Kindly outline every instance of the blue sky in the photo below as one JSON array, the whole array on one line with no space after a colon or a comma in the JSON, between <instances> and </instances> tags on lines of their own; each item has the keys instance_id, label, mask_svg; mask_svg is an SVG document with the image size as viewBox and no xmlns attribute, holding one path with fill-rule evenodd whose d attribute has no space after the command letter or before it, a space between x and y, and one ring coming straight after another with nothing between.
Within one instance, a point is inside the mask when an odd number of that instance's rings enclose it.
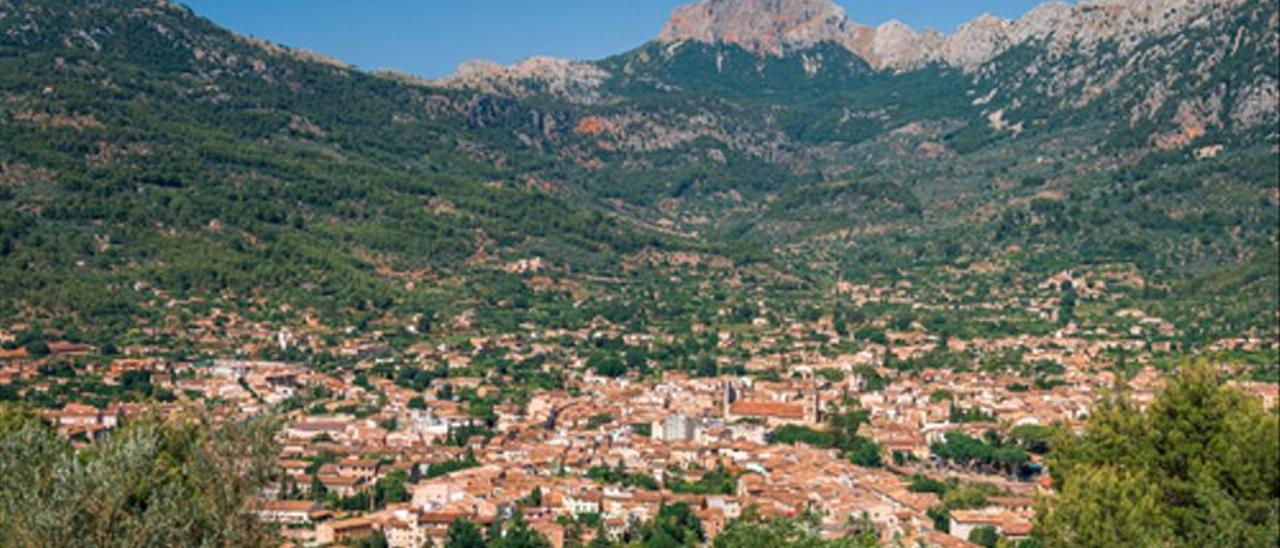
<instances>
[{"instance_id":1,"label":"blue sky","mask_svg":"<svg viewBox=\"0 0 1280 548\"><path fill-rule=\"evenodd\" d=\"M655 37L674 8L690 0L180 0L198 13L233 31L334 57L366 69L392 69L429 78L451 74L458 64L469 59L486 59L509 63L537 54L577 59L596 59L629 50ZM873 26L895 17L918 30L926 27L951 32L956 26L984 12L1012 18L1022 15L1040 0L837 0L851 19Z\"/></svg>"}]
</instances>

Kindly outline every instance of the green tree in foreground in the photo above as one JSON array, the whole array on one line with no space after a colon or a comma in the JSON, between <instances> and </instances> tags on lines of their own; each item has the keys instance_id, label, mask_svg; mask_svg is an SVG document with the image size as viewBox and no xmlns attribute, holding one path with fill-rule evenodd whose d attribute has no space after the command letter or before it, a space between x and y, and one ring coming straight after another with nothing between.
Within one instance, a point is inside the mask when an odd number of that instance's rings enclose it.
<instances>
[{"instance_id":1,"label":"green tree in foreground","mask_svg":"<svg viewBox=\"0 0 1280 548\"><path fill-rule=\"evenodd\" d=\"M246 503L269 478L275 458L274 424L267 420L219 425L169 422L154 418L139 419L78 451L46 423L19 412L0 408L0 502L0 546L247 546L268 544L272 534L252 513Z\"/></svg>"},{"instance_id":2,"label":"green tree in foreground","mask_svg":"<svg viewBox=\"0 0 1280 548\"><path fill-rule=\"evenodd\" d=\"M815 516L801 516L794 518L776 518L766 519L757 515L753 508L749 508L742 517L730 523L715 539L712 545L716 548L769 548L783 546L803 548L859 548L874 547L878 545L878 536L873 527L863 527L859 524L859 530L850 532L850 536L842 539L824 540L817 533L817 521ZM858 523L858 517L851 517L851 523Z\"/></svg>"},{"instance_id":3,"label":"green tree in foreground","mask_svg":"<svg viewBox=\"0 0 1280 548\"><path fill-rule=\"evenodd\" d=\"M456 519L450 526L447 532L447 538L445 546L448 548L485 548L485 543L484 538L479 528L473 523L460 519Z\"/></svg>"},{"instance_id":4,"label":"green tree in foreground","mask_svg":"<svg viewBox=\"0 0 1280 548\"><path fill-rule=\"evenodd\" d=\"M993 527L989 526L982 526L972 530L969 536L968 540L974 544L988 548L994 548L999 540L999 535Z\"/></svg>"},{"instance_id":5,"label":"green tree in foreground","mask_svg":"<svg viewBox=\"0 0 1280 548\"><path fill-rule=\"evenodd\" d=\"M674 504L663 505L653 519L641 524L637 524L625 535L628 544L639 543L644 546L653 548L662 547L699 546L705 541L700 520L686 501Z\"/></svg>"},{"instance_id":6,"label":"green tree in foreground","mask_svg":"<svg viewBox=\"0 0 1280 548\"><path fill-rule=\"evenodd\" d=\"M517 511L499 537L489 539L488 548L550 548L551 544L544 536L530 527L523 517L521 512Z\"/></svg>"},{"instance_id":7,"label":"green tree in foreground","mask_svg":"<svg viewBox=\"0 0 1280 548\"><path fill-rule=\"evenodd\" d=\"M1047 460L1059 494L1040 502L1036 532L1044 546L1273 546L1280 526L1280 422L1275 412L1264 410L1261 402L1226 384L1212 365L1201 362L1182 367L1148 409L1140 411L1123 396L1099 402L1083 436L1065 435Z\"/></svg>"}]
</instances>

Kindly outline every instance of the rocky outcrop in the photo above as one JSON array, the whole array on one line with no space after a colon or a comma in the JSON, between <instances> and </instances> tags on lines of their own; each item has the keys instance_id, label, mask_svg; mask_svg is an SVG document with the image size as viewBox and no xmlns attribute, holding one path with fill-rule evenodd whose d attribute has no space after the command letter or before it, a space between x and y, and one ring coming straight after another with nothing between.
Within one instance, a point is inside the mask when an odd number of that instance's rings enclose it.
<instances>
[{"instance_id":1,"label":"rocky outcrop","mask_svg":"<svg viewBox=\"0 0 1280 548\"><path fill-rule=\"evenodd\" d=\"M1159 129L1150 135L1149 144L1164 149L1181 148L1217 129L1245 130L1277 123L1275 81L1263 68L1280 54L1275 37L1279 25L1275 4L1268 0L1104 0L1073 5L1045 4L1009 24L1003 34L1009 46L1029 45L1023 55L983 64L972 69L976 92L989 113L1003 109L1003 118L1011 124L1040 117L1035 108L1067 112L1104 100L1100 109L1127 121L1130 128L1149 122ZM1256 67L1252 73L1231 68L1236 65ZM1022 106L1030 102L1042 105L1025 111Z\"/></svg>"},{"instance_id":2,"label":"rocky outcrop","mask_svg":"<svg viewBox=\"0 0 1280 548\"><path fill-rule=\"evenodd\" d=\"M538 93L546 94L576 103L594 103L601 99L600 88L610 75L594 64L541 56L530 58L510 66L505 66L488 61L470 61L460 66L455 75L431 82L446 87L466 87L484 92L522 97Z\"/></svg>"},{"instance_id":3,"label":"rocky outcrop","mask_svg":"<svg viewBox=\"0 0 1280 548\"><path fill-rule=\"evenodd\" d=\"M1277 105L1280 105L1280 90L1277 85L1277 81L1267 77L1261 77L1258 81L1246 88L1239 96L1231 113L1232 120L1241 127L1246 128L1264 127L1269 126L1274 127L1277 121Z\"/></svg>"},{"instance_id":4,"label":"rocky outcrop","mask_svg":"<svg viewBox=\"0 0 1280 548\"><path fill-rule=\"evenodd\" d=\"M753 53L761 54L782 55L789 51L807 48L823 42L833 42L852 48L857 36L869 29L848 20L843 10L828 0L707 0L677 8L657 40L666 43L689 41L736 44Z\"/></svg>"},{"instance_id":5,"label":"rocky outcrop","mask_svg":"<svg viewBox=\"0 0 1280 548\"><path fill-rule=\"evenodd\" d=\"M1231 68L1234 63L1260 67L1280 53L1274 38L1279 24L1273 0L1094 0L1077 3L1053 2L1042 4L1015 21L983 14L946 35L933 31L919 32L896 20L872 27L854 22L832 0L705 0L676 9L656 41L666 47L643 48L624 64L578 62L538 57L507 67L485 62L467 63L453 76L433 83L510 96L547 95L577 104L624 103L623 96L605 96L611 79L642 81L655 89L676 90L682 85L644 72L651 55L675 55L685 43L733 44L759 56L796 59L811 78L836 70L815 46L835 43L878 69L905 72L935 63L961 68L968 76L964 90L976 115L995 131L1017 134L1043 122L1051 111L1067 117L1084 107L1097 104L1108 117L1134 127L1154 122L1150 145L1177 149L1217 130L1247 130L1276 124L1277 80L1273 72L1255 70L1251 75ZM577 135L591 137L618 150L643 151L677 145L701 137L725 140L734 133L698 118L643 118L639 120L588 119L574 128ZM727 52L714 52L714 70L721 71ZM779 155L752 142L753 156Z\"/></svg>"},{"instance_id":6,"label":"rocky outcrop","mask_svg":"<svg viewBox=\"0 0 1280 548\"><path fill-rule=\"evenodd\" d=\"M778 56L828 41L845 47L878 68L909 70L931 62L940 62L970 70L988 62L1014 46L1035 39L1056 52L1078 47L1088 51L1104 42L1130 48L1152 35L1174 32L1196 22L1208 9L1230 7L1242 0L1096 0L1073 5L1059 2L1043 4L1016 21L984 14L963 25L948 37L933 31L919 33L894 20L874 28L852 21L832 0L703 0L677 9L657 39L665 44L686 41L734 44L757 54Z\"/></svg>"}]
</instances>

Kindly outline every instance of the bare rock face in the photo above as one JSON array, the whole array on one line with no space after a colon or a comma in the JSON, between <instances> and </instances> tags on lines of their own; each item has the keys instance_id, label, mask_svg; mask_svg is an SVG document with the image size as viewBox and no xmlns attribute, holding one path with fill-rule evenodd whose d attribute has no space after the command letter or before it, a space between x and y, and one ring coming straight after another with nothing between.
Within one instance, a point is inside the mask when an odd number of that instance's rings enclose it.
<instances>
[{"instance_id":1,"label":"bare rock face","mask_svg":"<svg viewBox=\"0 0 1280 548\"><path fill-rule=\"evenodd\" d=\"M833 42L853 49L853 42L857 34L868 29L848 20L843 10L828 0L707 0L677 8L657 39L661 42L670 43L689 41L736 44L751 52L758 54L781 55L790 50L801 49L825 42Z\"/></svg>"},{"instance_id":2,"label":"bare rock face","mask_svg":"<svg viewBox=\"0 0 1280 548\"><path fill-rule=\"evenodd\" d=\"M1060 52L1073 48L1090 50L1104 41L1131 47L1154 34L1169 33L1192 24L1210 8L1227 8L1242 0L1093 0L1074 4L1051 2L1039 6L1015 22L985 14L961 26L949 37L930 30L919 34L897 20L872 28L848 19L842 9L830 0L704 0L677 9L657 39L665 44L687 41L734 44L759 55L779 55L825 42L841 45L868 61L873 67L896 70L910 70L931 62L940 62L966 69L974 69L1013 47L1029 40L1037 40Z\"/></svg>"},{"instance_id":3,"label":"bare rock face","mask_svg":"<svg viewBox=\"0 0 1280 548\"><path fill-rule=\"evenodd\" d=\"M896 20L892 20L866 32L870 37L870 47L863 47L856 50L874 66L882 68L889 67L902 69L919 66L938 59L945 43L945 36L935 31L927 31L923 34L919 34L906 25Z\"/></svg>"},{"instance_id":4,"label":"bare rock face","mask_svg":"<svg viewBox=\"0 0 1280 548\"><path fill-rule=\"evenodd\" d=\"M734 44L759 55L779 55L825 42L838 44L855 53L877 68L908 70L930 62L943 61L959 66L969 66L985 62L1008 47L1010 22L990 16L983 16L964 26L952 38L933 31L918 33L899 21L891 21L874 28L857 23L847 18L843 10L830 0L704 0L677 9L658 38L663 43L674 43L686 41Z\"/></svg>"},{"instance_id":5,"label":"bare rock face","mask_svg":"<svg viewBox=\"0 0 1280 548\"><path fill-rule=\"evenodd\" d=\"M1280 88L1276 80L1263 76L1245 90L1236 104L1231 114L1231 118L1241 127L1250 128L1277 124L1277 105L1280 105Z\"/></svg>"},{"instance_id":6,"label":"bare rock face","mask_svg":"<svg viewBox=\"0 0 1280 548\"><path fill-rule=\"evenodd\" d=\"M977 65L992 59L1012 45L1010 29L1013 25L1010 21L987 14L983 15L959 27L954 34L947 39L943 52L943 59L953 65L965 67Z\"/></svg>"},{"instance_id":7,"label":"bare rock face","mask_svg":"<svg viewBox=\"0 0 1280 548\"><path fill-rule=\"evenodd\" d=\"M591 63L542 56L530 58L510 66L504 66L490 61L476 60L462 64L454 75L432 82L436 85L475 89L483 92L503 94L521 97L536 93L544 93L576 103L593 103L600 100L599 89L609 75L606 71Z\"/></svg>"}]
</instances>

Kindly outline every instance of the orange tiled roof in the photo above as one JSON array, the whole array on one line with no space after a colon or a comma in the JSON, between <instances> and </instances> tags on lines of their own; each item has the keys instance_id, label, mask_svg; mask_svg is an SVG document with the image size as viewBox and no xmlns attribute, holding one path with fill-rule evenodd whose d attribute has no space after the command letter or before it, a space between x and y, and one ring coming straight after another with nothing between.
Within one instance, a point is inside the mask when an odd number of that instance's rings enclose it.
<instances>
[{"instance_id":1,"label":"orange tiled roof","mask_svg":"<svg viewBox=\"0 0 1280 548\"><path fill-rule=\"evenodd\" d=\"M372 521L366 518L349 518L351 519L333 521L328 524L335 531L342 531L370 527L373 525Z\"/></svg>"},{"instance_id":2,"label":"orange tiled roof","mask_svg":"<svg viewBox=\"0 0 1280 548\"><path fill-rule=\"evenodd\" d=\"M993 512L981 510L955 510L951 512L951 521L958 523L972 523L997 524L1005 520L1006 516L1003 512Z\"/></svg>"},{"instance_id":3,"label":"orange tiled roof","mask_svg":"<svg viewBox=\"0 0 1280 548\"><path fill-rule=\"evenodd\" d=\"M310 512L321 508L315 501L297 500L269 500L264 501L260 509L262 511L287 512Z\"/></svg>"},{"instance_id":4,"label":"orange tiled roof","mask_svg":"<svg viewBox=\"0 0 1280 548\"><path fill-rule=\"evenodd\" d=\"M732 414L742 416L750 416L771 417L793 419L803 419L805 415L805 408L801 404L766 402L755 402L741 401L733 404L730 409Z\"/></svg>"}]
</instances>

